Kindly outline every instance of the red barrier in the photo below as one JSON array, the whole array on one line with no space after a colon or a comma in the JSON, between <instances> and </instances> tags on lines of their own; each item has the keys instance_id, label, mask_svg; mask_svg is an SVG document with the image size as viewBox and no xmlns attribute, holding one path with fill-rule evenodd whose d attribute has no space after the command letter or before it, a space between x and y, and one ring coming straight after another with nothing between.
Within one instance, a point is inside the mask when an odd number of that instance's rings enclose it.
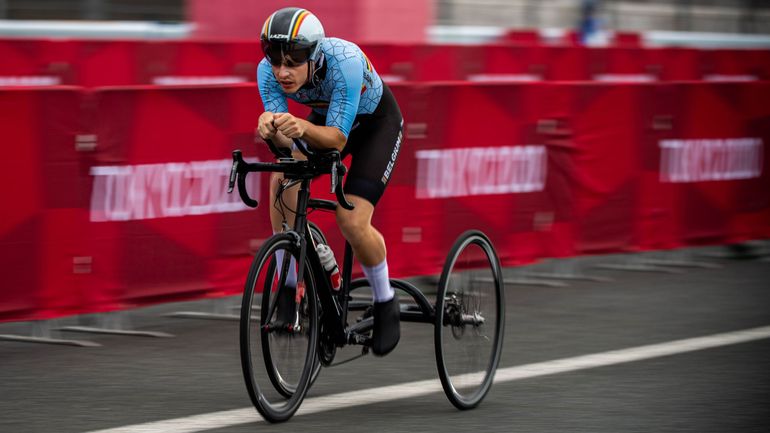
<instances>
[{"instance_id":1,"label":"red barrier","mask_svg":"<svg viewBox=\"0 0 770 433\"><path fill-rule=\"evenodd\" d=\"M649 72L657 75L660 81L694 81L701 80L701 74L699 70L699 58L701 51L687 48L656 48L654 49L646 49L643 54L647 59L647 64L646 68Z\"/></svg>"},{"instance_id":2,"label":"red barrier","mask_svg":"<svg viewBox=\"0 0 770 433\"><path fill-rule=\"evenodd\" d=\"M625 81L756 80L770 80L770 50L702 50L678 48L641 48L632 44L602 48L588 48L568 44L553 46L538 44L508 43L477 46L418 44L381 44L370 43L361 45L377 70L388 82L403 81L437 81L458 80L487 81L495 79L509 81ZM74 84L90 87L114 85L159 84L221 84L255 80L256 67L261 58L258 41L123 41L0 39L0 85L26 80L33 83L47 77L43 84Z\"/></svg>"},{"instance_id":3,"label":"red barrier","mask_svg":"<svg viewBox=\"0 0 770 433\"><path fill-rule=\"evenodd\" d=\"M483 62L480 74L488 75L488 79L492 79L496 76L500 79L530 81L544 80L548 76L551 63L550 55L551 51L548 47L538 46L506 45L495 45L483 48Z\"/></svg>"},{"instance_id":4,"label":"red barrier","mask_svg":"<svg viewBox=\"0 0 770 433\"><path fill-rule=\"evenodd\" d=\"M146 77L144 82L148 84L169 84L210 80L218 80L231 83L239 81L256 81L256 69L262 55L259 43L255 42L244 42L163 41L146 44L145 51Z\"/></svg>"},{"instance_id":5,"label":"red barrier","mask_svg":"<svg viewBox=\"0 0 770 433\"><path fill-rule=\"evenodd\" d=\"M498 246L502 261L507 264L530 261L538 257L571 254L570 247L553 236L565 234L565 223L569 218L569 210L560 196L569 192L564 190L568 150L556 122L564 114L561 95L550 85L432 85L415 89L413 101L425 101L424 109L413 113L407 126L407 136L393 182L403 186L402 192L389 191L383 201L382 220L390 224L391 216L403 212L401 242L388 238L390 250L399 252L390 258L396 270L408 274L437 272L455 236L470 228L480 228L489 234ZM556 190L547 193L545 184L560 185Z\"/></svg>"},{"instance_id":6,"label":"red barrier","mask_svg":"<svg viewBox=\"0 0 770 433\"><path fill-rule=\"evenodd\" d=\"M650 67L648 59L646 55L646 49L635 47L626 47L607 49L601 48L591 49L587 51L588 61L588 72L591 79L598 81L611 81L618 82L622 81L631 82L645 82L658 80L657 71Z\"/></svg>"},{"instance_id":7,"label":"red barrier","mask_svg":"<svg viewBox=\"0 0 770 433\"><path fill-rule=\"evenodd\" d=\"M509 30L504 33L499 39L500 42L510 42L519 44L536 45L541 43L541 37L539 32L535 30Z\"/></svg>"},{"instance_id":8,"label":"red barrier","mask_svg":"<svg viewBox=\"0 0 770 433\"><path fill-rule=\"evenodd\" d=\"M678 189L682 217L680 239L683 244L711 243L717 240L738 241L752 235L740 221L745 218L751 220L753 216L768 215L770 180L766 169L769 165L768 152L764 151L764 143L770 142L767 123L769 110L760 101L768 96L768 87L765 83L746 87L737 84L695 85L688 88L684 98L685 110L678 140L661 149L661 165L668 166L669 173L661 173L667 187ZM754 228L767 231L767 223ZM710 139L699 143L698 139Z\"/></svg>"},{"instance_id":9,"label":"red barrier","mask_svg":"<svg viewBox=\"0 0 770 433\"><path fill-rule=\"evenodd\" d=\"M146 66L140 52L146 47L146 42L142 41L88 40L76 41L77 46L77 58L75 66L77 70L77 84L86 87L131 85L144 83L145 75L143 71Z\"/></svg>"},{"instance_id":10,"label":"red barrier","mask_svg":"<svg viewBox=\"0 0 770 433\"><path fill-rule=\"evenodd\" d=\"M63 84L73 84L76 80L74 68L76 61L75 44L71 41L65 41L38 39L0 39L0 86L11 84L16 85L49 86Z\"/></svg>"},{"instance_id":11,"label":"red barrier","mask_svg":"<svg viewBox=\"0 0 770 433\"><path fill-rule=\"evenodd\" d=\"M574 151L572 159L573 169L572 185L576 250L582 252L600 252L624 250L635 244L634 229L640 172L639 139L643 125L638 119L636 108L641 102L641 92L644 86L632 85L585 85L565 87L565 91L572 93L570 124Z\"/></svg>"},{"instance_id":12,"label":"red barrier","mask_svg":"<svg viewBox=\"0 0 770 433\"><path fill-rule=\"evenodd\" d=\"M81 261L77 245L83 234L73 198L83 191L77 181L80 168L77 160L72 157L80 119L81 93L77 90L65 88L45 89L4 90L0 94L0 124L5 135L4 148L9 155L0 162L0 195L4 203L0 227L0 278L3 282L3 288L0 292L0 320L43 319L80 311L81 304L77 288Z\"/></svg>"},{"instance_id":13,"label":"red barrier","mask_svg":"<svg viewBox=\"0 0 770 433\"><path fill-rule=\"evenodd\" d=\"M587 58L591 49L583 47L550 47L549 50L552 67L548 69L549 72L546 77L547 80L558 81L583 81L590 80L591 76Z\"/></svg>"},{"instance_id":14,"label":"red barrier","mask_svg":"<svg viewBox=\"0 0 770 433\"><path fill-rule=\"evenodd\" d=\"M438 273L453 239L464 230L477 227L490 235L506 265L580 254L655 249L770 237L770 154L764 147L770 140L770 83L635 84L631 85L537 83L533 84L456 83L391 86L405 116L405 137L391 182L375 214L374 223L387 239L392 276ZM0 117L13 156L0 163L2 196L8 208L0 222L0 277L8 289L0 291L0 320L23 320L118 309L136 305L239 293L254 250L270 235L266 187L268 174L249 176L252 195L263 203L256 212L241 205L238 196L224 193L232 149L241 148L249 158L272 159L263 144L254 144L253 128L261 105L254 85L208 87L147 87L105 88L90 92L65 88L0 91ZM310 217L322 227L339 255L343 242L332 215L317 212ZM315 194L329 198L327 178L313 182Z\"/></svg>"},{"instance_id":15,"label":"red barrier","mask_svg":"<svg viewBox=\"0 0 770 433\"><path fill-rule=\"evenodd\" d=\"M770 210L764 143L768 142L767 110L761 103L767 92L766 85L590 85L513 85L508 84L424 86L415 90L414 101L430 101L408 121L419 132L408 134L404 149L415 149L414 160L403 153L397 176L414 176L415 194L419 205L409 207L408 230L402 237L419 238L419 248L396 244L395 249L402 251L397 269L432 273L439 257L453 236L471 226L482 227L498 243L503 262L511 264L543 257L683 246L766 236ZM734 165L703 178L672 182L664 170L704 171L693 167L709 163ZM534 174L539 149L545 149L547 162L540 187L537 178L505 178L506 162L519 159L517 169L526 174ZM709 150L685 149L686 154L661 156L661 148L671 139L714 148L715 156L702 156ZM389 197L400 210L411 196ZM468 127L478 122L498 128ZM682 158L701 158L693 163L681 162ZM746 107L745 115L735 107Z\"/></svg>"},{"instance_id":16,"label":"red barrier","mask_svg":"<svg viewBox=\"0 0 770 433\"><path fill-rule=\"evenodd\" d=\"M88 293L93 294L91 302L96 309L110 309L129 303L151 302L156 300L235 292L241 287L251 241L270 235L266 205L256 213L240 212L247 209L236 196L225 193L231 150L242 147L247 156L254 155L253 133L258 95L254 85L216 88L132 88L99 90L94 95L94 131L99 143L91 163L89 250L100 259L100 267L94 267ZM252 176L254 188L260 186L260 176Z\"/></svg>"},{"instance_id":17,"label":"red barrier","mask_svg":"<svg viewBox=\"0 0 770 433\"><path fill-rule=\"evenodd\" d=\"M744 50L716 49L714 50L705 50L700 53L700 65L701 79L716 81L723 79L741 79L750 81L755 80L770 80L770 50Z\"/></svg>"}]
</instances>

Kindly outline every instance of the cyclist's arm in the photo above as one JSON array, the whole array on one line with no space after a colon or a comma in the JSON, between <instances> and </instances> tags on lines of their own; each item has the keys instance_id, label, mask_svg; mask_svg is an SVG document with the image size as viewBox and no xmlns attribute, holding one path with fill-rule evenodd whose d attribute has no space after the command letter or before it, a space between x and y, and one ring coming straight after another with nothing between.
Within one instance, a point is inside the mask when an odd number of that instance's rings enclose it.
<instances>
[{"instance_id":1,"label":"cyclist's arm","mask_svg":"<svg viewBox=\"0 0 770 433\"><path fill-rule=\"evenodd\" d=\"M354 122L359 106L363 82L363 65L359 58L350 58L339 62L335 67L340 69L336 74L327 73L327 78L331 75L337 78L333 85L334 87L326 117L326 126L319 126L303 120L306 124L303 138L316 148L342 150L346 143Z\"/></svg>"},{"instance_id":2,"label":"cyclist's arm","mask_svg":"<svg viewBox=\"0 0 770 433\"><path fill-rule=\"evenodd\" d=\"M308 122L309 126L303 137L312 145L317 148L324 149L335 149L341 152L343 149L347 141L347 137L336 127L332 126L319 126Z\"/></svg>"},{"instance_id":3,"label":"cyclist's arm","mask_svg":"<svg viewBox=\"0 0 770 433\"><path fill-rule=\"evenodd\" d=\"M284 118L284 114L276 114L276 125L280 125L281 129L287 132L290 137L296 137L301 138L317 149L336 149L341 152L348 139L336 126L323 126L314 124L304 119L289 115ZM277 132L282 135L281 131Z\"/></svg>"},{"instance_id":4,"label":"cyclist's arm","mask_svg":"<svg viewBox=\"0 0 770 433\"><path fill-rule=\"evenodd\" d=\"M285 96L274 76L269 62L263 59L258 66L257 79L260 96L262 100L265 112L259 117L259 122L271 122L276 113L286 113L288 110L288 104ZM272 139L275 145L282 147L291 147L293 143L291 139L287 137L275 130L275 134L268 138ZM265 138L264 130L260 130L260 135ZM258 128L263 129L262 124Z\"/></svg>"}]
</instances>

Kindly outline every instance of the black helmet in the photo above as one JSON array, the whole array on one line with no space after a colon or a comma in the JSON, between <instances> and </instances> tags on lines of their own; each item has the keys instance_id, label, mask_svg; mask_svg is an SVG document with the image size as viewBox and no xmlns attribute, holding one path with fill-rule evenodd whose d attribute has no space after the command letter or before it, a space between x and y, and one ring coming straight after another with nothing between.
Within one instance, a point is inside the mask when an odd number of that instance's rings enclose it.
<instances>
[{"instance_id":1,"label":"black helmet","mask_svg":"<svg viewBox=\"0 0 770 433\"><path fill-rule=\"evenodd\" d=\"M320 55L320 43L324 36L324 29L317 17L305 9L288 7L279 10L270 15L264 23L261 34L261 47L268 60L274 65L279 66L287 56L292 64L301 64L311 61L317 62Z\"/></svg>"}]
</instances>

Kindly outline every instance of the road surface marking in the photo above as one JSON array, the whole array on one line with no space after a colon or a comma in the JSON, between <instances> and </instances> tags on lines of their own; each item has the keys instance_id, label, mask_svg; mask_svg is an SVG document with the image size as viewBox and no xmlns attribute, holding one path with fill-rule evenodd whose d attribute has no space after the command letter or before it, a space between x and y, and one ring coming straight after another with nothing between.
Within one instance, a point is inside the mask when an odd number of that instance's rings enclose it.
<instances>
[{"instance_id":1,"label":"road surface marking","mask_svg":"<svg viewBox=\"0 0 770 433\"><path fill-rule=\"evenodd\" d=\"M770 326L660 343L580 356L498 369L495 378L495 383L500 383L637 361L673 355L770 338ZM340 409L423 396L441 391L441 385L438 378L427 380L310 398L305 400L295 416L299 416ZM252 406L248 408L229 410L95 431L89 433L190 433L264 421Z\"/></svg>"}]
</instances>

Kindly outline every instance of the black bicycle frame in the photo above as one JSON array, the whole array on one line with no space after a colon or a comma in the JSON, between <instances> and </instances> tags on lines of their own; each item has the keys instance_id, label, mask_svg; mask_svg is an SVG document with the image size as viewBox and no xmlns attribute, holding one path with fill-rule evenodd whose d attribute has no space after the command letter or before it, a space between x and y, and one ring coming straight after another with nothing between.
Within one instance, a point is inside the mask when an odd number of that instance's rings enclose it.
<instances>
[{"instance_id":1,"label":"black bicycle frame","mask_svg":"<svg viewBox=\"0 0 770 433\"><path fill-rule=\"evenodd\" d=\"M370 339L362 334L372 328L372 318L366 319L347 328L347 313L350 299L353 253L350 244L346 241L342 271L342 286L339 292L335 293L331 286L331 282L317 255L312 234L308 228L308 209L320 209L336 211L338 205L352 211L353 205L347 201L342 189L342 178L346 172L346 168L341 162L341 157L339 151L331 151L323 153L311 150L295 139L295 143L302 153L308 157L307 161L292 159L284 148L276 148L268 139L266 141L271 150L278 158L278 163L248 163L243 160L242 154L239 150L233 151L233 164L229 182L228 192L232 192L236 182L240 196L245 204L251 207L257 207L257 201L250 198L245 186L245 176L251 172L283 172L286 179L299 183L300 187L298 191L294 227L286 233L294 234L299 250L298 270L297 281L304 281L305 259L309 260L310 269L314 276L320 276L316 282L317 296L323 310L322 324L336 346L341 347L347 344L360 344L367 345ZM417 304L415 309L400 312L401 320L413 322L433 323L435 316L434 308L421 291L406 281L391 278L392 286L409 294ZM337 198L337 203L328 200L314 199L310 198L310 185L313 178L324 173L331 174L332 190ZM284 257L278 288L282 287L287 277L290 257ZM271 308L269 318L275 313L277 302Z\"/></svg>"},{"instance_id":2,"label":"black bicycle frame","mask_svg":"<svg viewBox=\"0 0 770 433\"><path fill-rule=\"evenodd\" d=\"M304 260L309 260L310 267L314 275L323 277L315 279L317 294L324 313L322 318L325 328L333 337L334 343L340 347L348 343L345 329L346 321L349 283L351 271L350 266L343 266L343 285L338 296L333 295L331 283L316 251L312 234L308 228L307 210L315 207L310 204L310 188L311 179L302 179L298 193L297 206L293 231L298 235L300 254L298 265L297 281L303 281L305 267ZM352 261L352 250L346 241L345 262ZM313 200L318 204L320 201Z\"/></svg>"}]
</instances>

